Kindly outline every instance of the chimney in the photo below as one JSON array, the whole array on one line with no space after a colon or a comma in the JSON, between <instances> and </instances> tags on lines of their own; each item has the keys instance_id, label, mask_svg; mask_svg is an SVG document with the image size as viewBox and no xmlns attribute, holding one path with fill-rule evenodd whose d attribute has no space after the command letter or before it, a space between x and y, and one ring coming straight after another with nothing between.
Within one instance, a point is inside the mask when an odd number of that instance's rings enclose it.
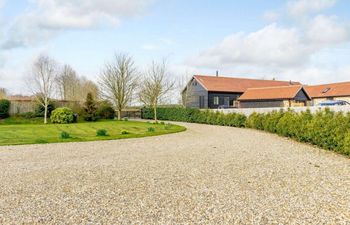
<instances>
[{"instance_id":1,"label":"chimney","mask_svg":"<svg viewBox=\"0 0 350 225\"><path fill-rule=\"evenodd\" d=\"M219 71L217 69L216 73L216 77L220 76L219 75Z\"/></svg>"}]
</instances>

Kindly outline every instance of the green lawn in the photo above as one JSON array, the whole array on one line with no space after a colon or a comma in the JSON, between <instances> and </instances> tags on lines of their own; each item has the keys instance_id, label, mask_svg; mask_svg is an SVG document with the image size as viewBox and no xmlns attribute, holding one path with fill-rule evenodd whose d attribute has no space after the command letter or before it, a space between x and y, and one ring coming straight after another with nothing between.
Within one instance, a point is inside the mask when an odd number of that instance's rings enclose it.
<instances>
[{"instance_id":1,"label":"green lawn","mask_svg":"<svg viewBox=\"0 0 350 225\"><path fill-rule=\"evenodd\" d=\"M13 145L28 144L45 143L68 142L77 142L101 140L109 140L127 138L133 138L151 136L166 134L184 131L186 129L181 126L170 124L159 124L131 121L108 121L84 123L66 124L46 124L48 125L40 124L33 124L35 121L31 124L16 124L0 123L0 145ZM107 130L108 136L101 137L96 135L97 130L102 129ZM72 138L64 139L60 137L62 131L68 132ZM129 134L122 134L122 131L127 131ZM154 130L149 130L153 126Z\"/></svg>"},{"instance_id":2,"label":"green lawn","mask_svg":"<svg viewBox=\"0 0 350 225\"><path fill-rule=\"evenodd\" d=\"M43 118L39 117L26 119L26 118L19 116L11 116L11 117L4 119L0 119L0 125L6 125L23 124L43 124L44 120ZM49 119L48 120L49 122Z\"/></svg>"}]
</instances>

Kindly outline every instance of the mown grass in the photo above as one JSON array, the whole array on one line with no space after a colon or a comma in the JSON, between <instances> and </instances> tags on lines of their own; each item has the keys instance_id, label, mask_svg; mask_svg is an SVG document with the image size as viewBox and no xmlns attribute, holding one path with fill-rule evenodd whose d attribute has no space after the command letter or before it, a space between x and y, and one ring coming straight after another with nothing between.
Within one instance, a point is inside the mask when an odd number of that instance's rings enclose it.
<instances>
[{"instance_id":1,"label":"mown grass","mask_svg":"<svg viewBox=\"0 0 350 225\"><path fill-rule=\"evenodd\" d=\"M161 124L157 124L133 121L108 121L84 123L66 124L32 124L36 121L32 121L32 123L22 124L7 124L3 123L0 127L0 146L9 145L36 144L47 143L70 142L78 142L102 140L109 140L129 138L134 138L160 135L185 131L184 127L176 125ZM101 129L107 130L107 136L97 136L96 132ZM70 137L66 139L61 138L61 134L63 131L69 133ZM154 128L154 131L150 132L150 128Z\"/></svg>"},{"instance_id":2,"label":"mown grass","mask_svg":"<svg viewBox=\"0 0 350 225\"><path fill-rule=\"evenodd\" d=\"M32 118L27 118L29 119L19 116L11 116L11 117L4 119L0 119L0 125L7 125L24 124L43 124L44 119L40 117Z\"/></svg>"}]
</instances>

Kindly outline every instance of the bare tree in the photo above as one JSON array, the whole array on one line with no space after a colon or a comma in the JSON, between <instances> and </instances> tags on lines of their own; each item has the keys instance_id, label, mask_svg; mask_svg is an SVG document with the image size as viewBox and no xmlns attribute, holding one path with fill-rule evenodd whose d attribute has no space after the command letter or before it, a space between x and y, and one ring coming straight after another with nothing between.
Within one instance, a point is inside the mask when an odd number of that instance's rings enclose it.
<instances>
[{"instance_id":1,"label":"bare tree","mask_svg":"<svg viewBox=\"0 0 350 225\"><path fill-rule=\"evenodd\" d=\"M4 88L0 88L0 99L6 99L7 97L7 90Z\"/></svg>"},{"instance_id":2,"label":"bare tree","mask_svg":"<svg viewBox=\"0 0 350 225\"><path fill-rule=\"evenodd\" d=\"M78 76L76 72L72 67L68 65L64 65L59 74L56 80L57 85L59 94L61 98L61 99L65 100L74 101L79 101L83 102L88 93L91 93L94 98L98 98L98 88L96 84L90 80L89 80L83 76L82 77Z\"/></svg>"},{"instance_id":3,"label":"bare tree","mask_svg":"<svg viewBox=\"0 0 350 225\"><path fill-rule=\"evenodd\" d=\"M100 77L100 84L102 96L114 103L118 116L118 120L122 119L121 118L122 110L126 108L127 104L131 102L135 89L137 86L137 77L138 79L136 68L133 59L129 56L125 54L120 54L115 56L114 62L106 64L104 69Z\"/></svg>"},{"instance_id":4,"label":"bare tree","mask_svg":"<svg viewBox=\"0 0 350 225\"><path fill-rule=\"evenodd\" d=\"M160 63L153 62L147 72L145 77L140 86L139 95L140 101L146 105L151 107L154 111L154 119L157 123L157 109L158 105L165 96L174 88L176 82L170 81L166 66L166 62L164 61Z\"/></svg>"},{"instance_id":5,"label":"bare tree","mask_svg":"<svg viewBox=\"0 0 350 225\"><path fill-rule=\"evenodd\" d=\"M45 55L42 55L37 58L32 67L32 71L31 75L27 81L28 86L38 102L40 104L44 107L44 122L46 125L47 121L48 107L50 98L52 98L54 94L55 83L58 71L58 67L56 61Z\"/></svg>"},{"instance_id":6,"label":"bare tree","mask_svg":"<svg viewBox=\"0 0 350 225\"><path fill-rule=\"evenodd\" d=\"M56 79L58 89L61 99L66 100L75 100L76 97L79 90L79 79L76 73L71 66L68 65L64 65L62 69Z\"/></svg>"},{"instance_id":7,"label":"bare tree","mask_svg":"<svg viewBox=\"0 0 350 225\"><path fill-rule=\"evenodd\" d=\"M80 83L80 97L76 99L79 101L85 100L86 97L89 92L92 95L94 99L99 99L100 95L99 93L99 89L96 83L84 77L81 77L80 80L79 85Z\"/></svg>"}]
</instances>

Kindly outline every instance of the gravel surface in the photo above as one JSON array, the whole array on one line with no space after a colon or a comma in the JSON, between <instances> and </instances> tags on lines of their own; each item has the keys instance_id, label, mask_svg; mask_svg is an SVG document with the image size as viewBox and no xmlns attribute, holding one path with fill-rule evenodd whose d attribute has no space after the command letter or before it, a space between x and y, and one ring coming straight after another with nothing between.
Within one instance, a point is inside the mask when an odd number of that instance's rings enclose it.
<instances>
[{"instance_id":1,"label":"gravel surface","mask_svg":"<svg viewBox=\"0 0 350 225\"><path fill-rule=\"evenodd\" d=\"M253 130L192 124L183 124L189 128L186 132L149 138L95 142L22 146L0 147L0 224L238 224L350 224L350 159L339 155L272 135Z\"/></svg>"}]
</instances>

